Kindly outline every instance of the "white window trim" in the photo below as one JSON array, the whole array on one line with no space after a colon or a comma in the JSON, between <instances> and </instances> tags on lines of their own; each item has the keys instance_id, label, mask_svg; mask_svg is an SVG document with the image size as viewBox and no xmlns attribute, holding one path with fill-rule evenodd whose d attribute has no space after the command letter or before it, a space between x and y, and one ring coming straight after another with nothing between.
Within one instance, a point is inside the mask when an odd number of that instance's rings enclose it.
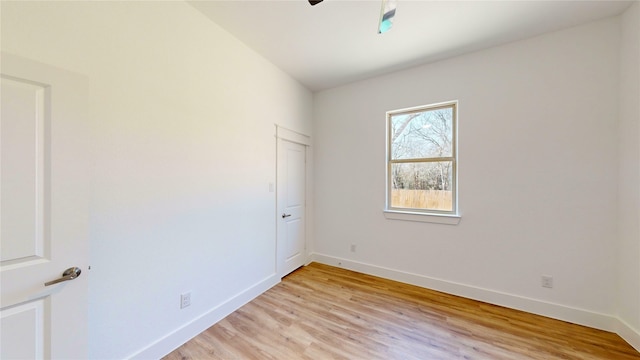
<instances>
[{"instance_id":1,"label":"white window trim","mask_svg":"<svg viewBox=\"0 0 640 360\"><path fill-rule=\"evenodd\" d=\"M385 209L382 211L386 219L443 224L452 225L458 225L461 220L458 201L459 197L459 191L457 181L458 155L457 157L458 114L458 100L439 103L391 111L387 112L385 121L386 131L386 164ZM391 115L424 109L449 106L454 105L455 112L453 133L454 141L454 180L455 184L454 205L455 213L424 210L424 211L408 209L406 210L394 208L390 208L389 203L390 186L389 181L389 170L390 142L389 123Z\"/></svg>"},{"instance_id":2,"label":"white window trim","mask_svg":"<svg viewBox=\"0 0 640 360\"><path fill-rule=\"evenodd\" d=\"M428 213L416 212L393 210L384 210L383 212L386 219L395 220L399 220L432 223L452 225L457 225L461 220L461 215Z\"/></svg>"}]
</instances>

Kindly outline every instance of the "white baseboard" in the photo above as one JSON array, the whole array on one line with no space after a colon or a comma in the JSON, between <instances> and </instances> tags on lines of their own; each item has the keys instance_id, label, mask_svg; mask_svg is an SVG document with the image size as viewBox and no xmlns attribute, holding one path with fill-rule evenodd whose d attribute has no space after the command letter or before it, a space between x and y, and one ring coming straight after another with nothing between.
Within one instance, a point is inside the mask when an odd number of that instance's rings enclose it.
<instances>
[{"instance_id":1,"label":"white baseboard","mask_svg":"<svg viewBox=\"0 0 640 360\"><path fill-rule=\"evenodd\" d=\"M616 333L640 352L640 331L634 329L623 320L607 315L537 300L428 277L346 259L339 258L321 254L314 253L309 255L309 262L314 261L388 279L402 282L446 293L532 313ZM159 359L166 355L242 306L280 282L280 278L273 274L242 292L222 303L135 353L127 357L127 359Z\"/></svg>"},{"instance_id":2,"label":"white baseboard","mask_svg":"<svg viewBox=\"0 0 640 360\"><path fill-rule=\"evenodd\" d=\"M135 353L127 357L127 359L159 359L166 355L227 316L269 289L280 282L280 278L273 274L224 302L220 304L194 319Z\"/></svg>"},{"instance_id":3,"label":"white baseboard","mask_svg":"<svg viewBox=\"0 0 640 360\"><path fill-rule=\"evenodd\" d=\"M631 327L630 325L617 317L616 322L616 328L615 332L633 347L640 352L640 331Z\"/></svg>"},{"instance_id":4,"label":"white baseboard","mask_svg":"<svg viewBox=\"0 0 640 360\"><path fill-rule=\"evenodd\" d=\"M315 253L310 255L314 261L388 279L410 284L446 293L527 312L573 323L612 332L617 332L618 319L612 316L543 301L453 282L428 277L355 261L321 254Z\"/></svg>"}]
</instances>

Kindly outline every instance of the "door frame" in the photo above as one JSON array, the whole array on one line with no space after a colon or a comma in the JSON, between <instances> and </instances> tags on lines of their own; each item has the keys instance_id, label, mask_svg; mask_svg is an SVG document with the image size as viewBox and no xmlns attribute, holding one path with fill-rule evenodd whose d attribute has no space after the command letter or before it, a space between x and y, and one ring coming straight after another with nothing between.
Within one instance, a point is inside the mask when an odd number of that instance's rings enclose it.
<instances>
[{"instance_id":1,"label":"door frame","mask_svg":"<svg viewBox=\"0 0 640 360\"><path fill-rule=\"evenodd\" d=\"M275 163L276 177L276 188L279 189L280 181L278 174L280 149L280 145L282 140L298 144L305 146L305 205L305 227L304 240L305 244L304 251L304 265L308 265L310 252L309 243L309 235L311 226L309 206L310 194L310 179L311 141L311 137L307 135L287 128L279 125L275 123L276 131L276 159ZM276 265L276 273L279 278L283 278L283 265L280 261L278 254L282 239L279 239L279 227L281 226L279 210L281 201L279 192L276 189L276 214L275 220L276 224L276 251L275 255Z\"/></svg>"}]
</instances>

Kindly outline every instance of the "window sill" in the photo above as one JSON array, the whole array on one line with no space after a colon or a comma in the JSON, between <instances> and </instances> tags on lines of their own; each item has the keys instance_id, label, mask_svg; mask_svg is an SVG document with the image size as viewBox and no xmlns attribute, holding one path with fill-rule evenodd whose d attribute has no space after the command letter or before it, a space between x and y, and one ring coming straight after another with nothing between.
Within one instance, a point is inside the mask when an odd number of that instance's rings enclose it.
<instances>
[{"instance_id":1,"label":"window sill","mask_svg":"<svg viewBox=\"0 0 640 360\"><path fill-rule=\"evenodd\" d=\"M458 215L438 214L432 214L413 212L402 211L388 210L383 210L385 218L392 220L398 220L420 222L434 223L452 225L458 225L462 217Z\"/></svg>"}]
</instances>

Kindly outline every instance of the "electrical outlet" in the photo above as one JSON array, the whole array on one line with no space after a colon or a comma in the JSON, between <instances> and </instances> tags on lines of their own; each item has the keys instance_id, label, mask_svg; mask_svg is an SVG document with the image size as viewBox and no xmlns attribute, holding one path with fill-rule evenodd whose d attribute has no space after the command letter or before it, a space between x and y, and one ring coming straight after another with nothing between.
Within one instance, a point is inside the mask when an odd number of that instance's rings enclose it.
<instances>
[{"instance_id":1,"label":"electrical outlet","mask_svg":"<svg viewBox=\"0 0 640 360\"><path fill-rule=\"evenodd\" d=\"M182 309L187 307L191 305L191 294L192 293L189 292L181 294L180 299L180 308Z\"/></svg>"},{"instance_id":2,"label":"electrical outlet","mask_svg":"<svg viewBox=\"0 0 640 360\"><path fill-rule=\"evenodd\" d=\"M543 275L541 279L541 283L542 287L549 288L553 288L553 277L549 276L545 276Z\"/></svg>"},{"instance_id":3,"label":"electrical outlet","mask_svg":"<svg viewBox=\"0 0 640 360\"><path fill-rule=\"evenodd\" d=\"M350 251L355 253L356 251L356 244L351 244L350 247Z\"/></svg>"}]
</instances>

